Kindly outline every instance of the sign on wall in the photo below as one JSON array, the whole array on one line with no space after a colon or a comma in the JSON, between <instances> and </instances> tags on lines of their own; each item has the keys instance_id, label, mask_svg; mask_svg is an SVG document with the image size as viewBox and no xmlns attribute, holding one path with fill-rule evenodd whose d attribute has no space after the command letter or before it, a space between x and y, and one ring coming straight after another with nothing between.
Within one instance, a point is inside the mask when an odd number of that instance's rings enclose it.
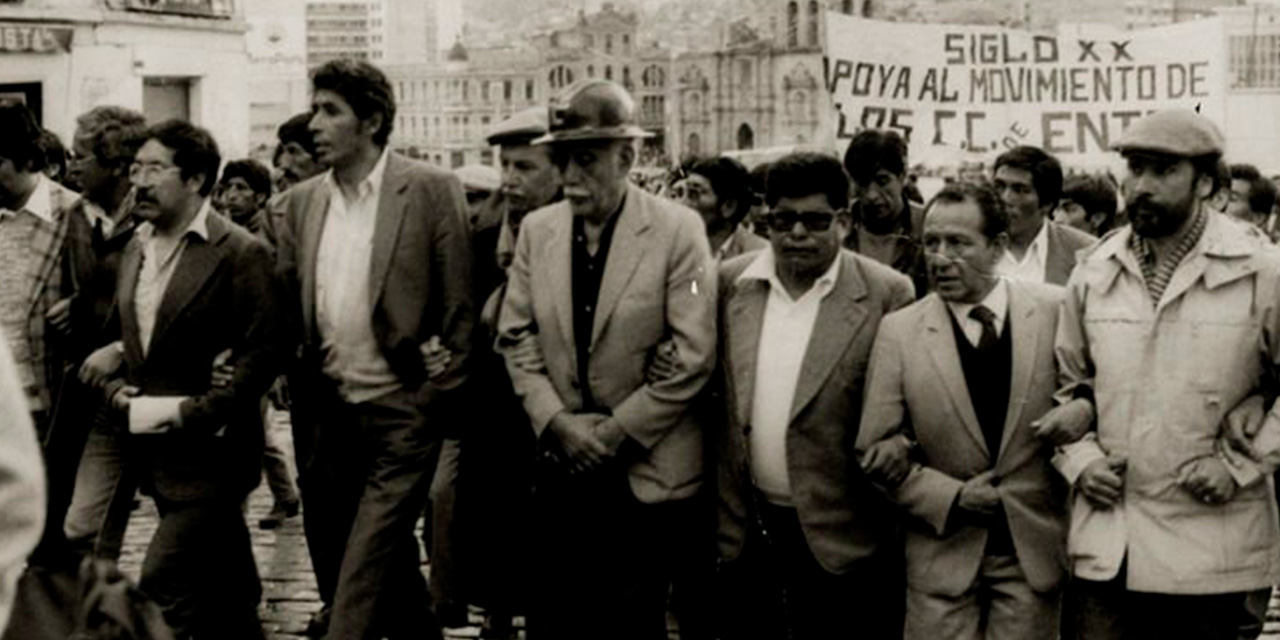
<instances>
[{"instance_id":1,"label":"sign on wall","mask_svg":"<svg viewBox=\"0 0 1280 640\"><path fill-rule=\"evenodd\" d=\"M949 164L966 160L986 160L1010 147L1027 144L1041 147L1072 165L1099 165L1108 162L1110 145L1133 121L1153 110L1174 107L1199 108L1209 117L1221 117L1224 64L1221 20L1211 19L1131 32L1108 31L1104 38L1081 33L1050 35L990 26L890 23L829 13L826 67L827 84L836 113L837 148L842 151L856 132L865 128L895 129L908 140L912 163Z\"/></svg>"},{"instance_id":2,"label":"sign on wall","mask_svg":"<svg viewBox=\"0 0 1280 640\"><path fill-rule=\"evenodd\" d=\"M203 17L229 18L234 14L233 0L127 0L126 7L130 10Z\"/></svg>"},{"instance_id":3,"label":"sign on wall","mask_svg":"<svg viewBox=\"0 0 1280 640\"><path fill-rule=\"evenodd\" d=\"M70 27L56 27L23 23L0 23L0 52L9 53L53 53L69 51L73 31Z\"/></svg>"}]
</instances>

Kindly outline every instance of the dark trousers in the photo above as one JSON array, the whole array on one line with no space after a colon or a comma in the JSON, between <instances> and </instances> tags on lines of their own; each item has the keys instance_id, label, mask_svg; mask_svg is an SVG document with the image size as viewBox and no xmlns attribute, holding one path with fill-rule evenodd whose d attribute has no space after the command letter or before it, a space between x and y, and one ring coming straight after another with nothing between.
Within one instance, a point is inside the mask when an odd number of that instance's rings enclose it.
<instances>
[{"instance_id":1,"label":"dark trousers","mask_svg":"<svg viewBox=\"0 0 1280 640\"><path fill-rule=\"evenodd\" d=\"M420 567L420 552L413 532L417 520L423 512L440 442L440 429L429 425L415 393L402 390L356 406L342 401L333 393L306 397L294 395L295 404L317 403L314 452L303 475L307 531L321 597L334 605L328 638L339 640L441 638L440 627L429 609L430 599Z\"/></svg>"},{"instance_id":2,"label":"dark trousers","mask_svg":"<svg viewBox=\"0 0 1280 640\"><path fill-rule=\"evenodd\" d=\"M814 557L805 538L795 509L776 506L760 501L766 536L754 525L741 556L721 566L718 578L718 611L721 640L753 640L763 638L801 640L823 640L847 638L897 640L902 638L905 602L904 566L900 550L888 550L860 562L845 574L833 574L822 567Z\"/></svg>"},{"instance_id":3,"label":"dark trousers","mask_svg":"<svg viewBox=\"0 0 1280 640\"><path fill-rule=\"evenodd\" d=\"M1068 586L1068 614L1072 616L1076 639L1083 640L1161 640L1171 638L1194 638L1198 640L1237 640L1249 614L1246 606L1250 597L1258 597L1255 592L1241 592L1205 595L1179 595L1137 592L1125 588L1125 573L1122 569L1120 576L1108 582L1073 579Z\"/></svg>"},{"instance_id":4,"label":"dark trousers","mask_svg":"<svg viewBox=\"0 0 1280 640\"><path fill-rule=\"evenodd\" d=\"M534 500L534 573L540 583L532 594L527 621L528 640L665 640L667 636L665 616L667 599L679 544L688 537L695 506L689 499L644 505L633 496L623 464L615 462L599 470L537 483Z\"/></svg>"},{"instance_id":5,"label":"dark trousers","mask_svg":"<svg viewBox=\"0 0 1280 640\"><path fill-rule=\"evenodd\" d=\"M256 640L265 638L256 611L262 592L247 530L239 501L223 500L208 500L174 503L156 498L160 521L146 552L139 588L159 606L178 640L241 638Z\"/></svg>"}]
</instances>

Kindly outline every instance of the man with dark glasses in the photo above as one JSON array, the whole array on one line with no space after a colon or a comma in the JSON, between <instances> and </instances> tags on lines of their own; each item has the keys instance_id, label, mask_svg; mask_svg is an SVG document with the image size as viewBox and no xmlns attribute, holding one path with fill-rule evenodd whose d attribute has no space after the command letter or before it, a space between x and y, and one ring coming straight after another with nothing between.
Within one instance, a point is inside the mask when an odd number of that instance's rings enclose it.
<instances>
[{"instance_id":1,"label":"man with dark glasses","mask_svg":"<svg viewBox=\"0 0 1280 640\"><path fill-rule=\"evenodd\" d=\"M726 262L720 269L720 326L723 385L726 415L717 438L721 573L719 612L722 638L899 638L902 630L902 568L894 511L849 458L859 425L864 372L881 317L915 300L912 281L890 268L840 247L848 227L849 181L838 159L800 152L779 160L768 172L766 196L770 248ZM858 603L858 614L850 614L848 603Z\"/></svg>"}]
</instances>

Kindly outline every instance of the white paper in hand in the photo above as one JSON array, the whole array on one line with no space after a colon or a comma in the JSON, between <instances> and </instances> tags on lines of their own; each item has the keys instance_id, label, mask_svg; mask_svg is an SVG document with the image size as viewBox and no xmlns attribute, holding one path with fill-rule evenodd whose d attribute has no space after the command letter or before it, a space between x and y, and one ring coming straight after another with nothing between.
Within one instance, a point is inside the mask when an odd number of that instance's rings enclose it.
<instances>
[{"instance_id":1,"label":"white paper in hand","mask_svg":"<svg viewBox=\"0 0 1280 640\"><path fill-rule=\"evenodd\" d=\"M133 434L156 434L168 432L173 424L177 421L180 415L180 405L185 397L151 397L142 396L131 399L129 407L129 431Z\"/></svg>"}]
</instances>

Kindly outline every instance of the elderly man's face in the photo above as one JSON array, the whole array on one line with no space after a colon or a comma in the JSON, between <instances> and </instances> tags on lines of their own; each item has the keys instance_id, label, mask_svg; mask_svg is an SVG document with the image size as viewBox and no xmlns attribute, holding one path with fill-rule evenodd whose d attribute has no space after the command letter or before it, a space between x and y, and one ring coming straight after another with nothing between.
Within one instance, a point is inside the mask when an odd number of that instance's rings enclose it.
<instances>
[{"instance_id":1,"label":"elderly man's face","mask_svg":"<svg viewBox=\"0 0 1280 640\"><path fill-rule=\"evenodd\" d=\"M553 151L563 184L563 193L575 215L604 220L610 215L620 202L628 186L628 174L633 164L635 153L630 140L604 140L555 144Z\"/></svg>"}]
</instances>

